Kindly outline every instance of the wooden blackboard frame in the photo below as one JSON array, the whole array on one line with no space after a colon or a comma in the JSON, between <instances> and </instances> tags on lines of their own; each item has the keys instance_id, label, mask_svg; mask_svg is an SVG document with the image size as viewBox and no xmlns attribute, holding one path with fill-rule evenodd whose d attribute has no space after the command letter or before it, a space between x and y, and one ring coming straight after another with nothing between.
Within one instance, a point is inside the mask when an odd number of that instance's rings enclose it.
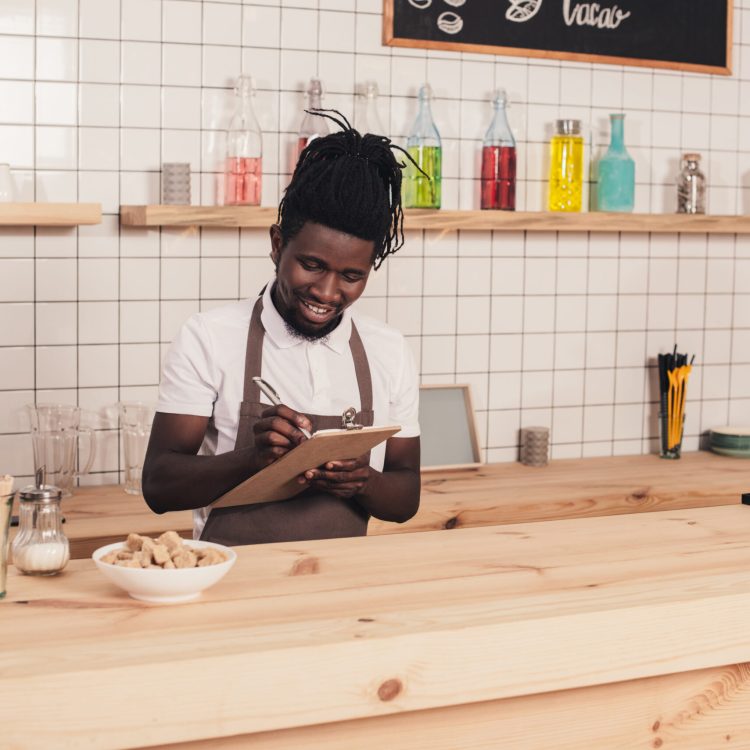
<instances>
[{"instance_id":1,"label":"wooden blackboard frame","mask_svg":"<svg viewBox=\"0 0 750 750\"><path fill-rule=\"evenodd\" d=\"M450 395L463 407L463 413L464 423L459 425L462 432L465 427L468 439L468 444L462 444L462 448L472 455L472 461L455 463L451 462L428 464L422 463L420 471L425 472L447 470L478 469L482 464L481 453L476 425L476 418L469 384L461 383L449 383L447 384L420 384L420 396L426 392L438 390L451 391ZM420 399L420 420L425 416L423 410L424 404ZM424 448L425 433L423 429L427 426L419 422L423 430L422 439ZM444 430L451 430L450 423L444 425Z\"/></svg>"},{"instance_id":2,"label":"wooden blackboard frame","mask_svg":"<svg viewBox=\"0 0 750 750\"><path fill-rule=\"evenodd\" d=\"M620 57L606 55L577 53L540 49L508 47L480 44L403 38L394 36L394 5L397 0L384 0L383 21L383 44L387 46L445 50L450 51L566 60L571 61L642 67L661 68L684 71L731 76L733 17L733 0L727 0L727 16L725 62L724 66L703 65L694 63Z\"/></svg>"}]
</instances>

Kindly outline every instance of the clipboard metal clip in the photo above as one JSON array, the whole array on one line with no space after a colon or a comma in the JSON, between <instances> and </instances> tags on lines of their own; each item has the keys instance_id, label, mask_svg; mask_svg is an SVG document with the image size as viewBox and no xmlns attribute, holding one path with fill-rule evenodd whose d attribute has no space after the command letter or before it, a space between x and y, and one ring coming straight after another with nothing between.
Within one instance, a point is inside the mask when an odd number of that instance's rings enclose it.
<instances>
[{"instance_id":1,"label":"clipboard metal clip","mask_svg":"<svg viewBox=\"0 0 750 750\"><path fill-rule=\"evenodd\" d=\"M358 430L363 428L363 424L355 423L356 410L352 406L342 413L342 428L348 430Z\"/></svg>"}]
</instances>

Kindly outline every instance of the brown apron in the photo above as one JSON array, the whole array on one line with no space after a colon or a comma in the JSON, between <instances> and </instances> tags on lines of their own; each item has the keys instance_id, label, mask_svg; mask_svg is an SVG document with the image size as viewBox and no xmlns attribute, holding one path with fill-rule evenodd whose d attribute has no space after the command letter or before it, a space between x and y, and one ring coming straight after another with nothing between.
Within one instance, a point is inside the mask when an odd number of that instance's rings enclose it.
<instances>
[{"instance_id":1,"label":"brown apron","mask_svg":"<svg viewBox=\"0 0 750 750\"><path fill-rule=\"evenodd\" d=\"M230 546L237 545L356 536L366 535L369 516L353 499L341 499L327 493L309 489L288 500L211 510L201 535L201 539ZM269 406L260 402L260 388L251 378L262 373L262 351L265 332L261 319L263 304L260 296L253 307L248 334L244 378L244 387L235 450L254 446L253 426ZM349 344L354 364L360 396L361 409L354 419L365 426L371 426L374 420L372 382L368 360L362 341L352 320ZM341 428L343 415L322 415L306 414L312 424L313 430Z\"/></svg>"}]
</instances>

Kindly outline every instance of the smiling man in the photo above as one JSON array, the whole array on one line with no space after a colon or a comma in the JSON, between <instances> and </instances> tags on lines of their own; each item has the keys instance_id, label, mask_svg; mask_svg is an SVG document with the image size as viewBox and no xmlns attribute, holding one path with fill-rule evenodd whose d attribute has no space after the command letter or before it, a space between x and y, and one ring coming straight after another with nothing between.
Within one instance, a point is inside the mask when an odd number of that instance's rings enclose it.
<instances>
[{"instance_id":1,"label":"smiling man","mask_svg":"<svg viewBox=\"0 0 750 750\"><path fill-rule=\"evenodd\" d=\"M143 475L143 493L154 512L194 509L194 536L230 545L365 535L369 516L399 522L409 519L418 509L420 488L419 464L418 375L408 346L400 332L351 308L364 291L371 272L403 245L403 216L400 199L402 166L396 161L389 139L371 134L362 136L344 119L332 118L343 130L312 141L301 155L270 232L271 256L276 273L255 298L193 315L178 334L167 355ZM303 432L342 426L342 413L352 406L357 410L356 421L365 425L400 424L403 430L368 454L312 468L299 478L301 494L284 501L208 511L208 504L306 439ZM272 407L252 378L259 375L278 391L283 404Z\"/></svg>"}]
</instances>

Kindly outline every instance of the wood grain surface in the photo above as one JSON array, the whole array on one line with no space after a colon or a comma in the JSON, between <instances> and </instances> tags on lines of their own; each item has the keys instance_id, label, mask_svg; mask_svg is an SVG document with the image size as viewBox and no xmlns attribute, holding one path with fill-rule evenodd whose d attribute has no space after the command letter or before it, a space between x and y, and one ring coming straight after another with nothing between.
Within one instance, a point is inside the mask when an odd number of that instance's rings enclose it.
<instances>
[{"instance_id":1,"label":"wood grain surface","mask_svg":"<svg viewBox=\"0 0 750 750\"><path fill-rule=\"evenodd\" d=\"M0 719L9 747L136 747L283 730L534 696L539 697L538 710L559 710L569 737L587 736L575 696L565 710L565 692L683 674L663 702L624 702L635 712L626 723L614 722L612 732L634 731L637 714L651 723L639 726L640 736L663 740L673 734L714 736L720 723L715 713L726 709L728 734L740 727L738 715L747 716L747 668L734 666L750 662L747 615L750 598L750 507L737 505L431 532L237 548L239 560L229 575L194 604L158 607L135 602L111 586L88 560L73 561L61 576L44 580L10 573L7 600L0 604ZM558 747L553 721L545 746ZM625 693L649 689L636 683L620 687ZM478 739L457 747L489 747ZM658 721L666 724L663 732L646 731ZM601 747L630 747L619 740Z\"/></svg>"},{"instance_id":2,"label":"wood grain surface","mask_svg":"<svg viewBox=\"0 0 750 750\"><path fill-rule=\"evenodd\" d=\"M534 468L515 463L489 464L477 470L428 472L422 476L421 505L417 515L402 525L371 519L368 530L370 535L471 527L476 526L732 504L738 502L741 493L750 490L750 462L721 456L708 452L685 453L680 461L664 461L654 455L592 458L554 461L544 468ZM156 515L150 511L142 497L126 494L121 486L78 487L73 496L64 500L65 528L74 558L89 557L97 547L121 540L129 531L154 536L171 528L188 537L192 528L191 512L185 511Z\"/></svg>"},{"instance_id":3,"label":"wood grain surface","mask_svg":"<svg viewBox=\"0 0 750 750\"><path fill-rule=\"evenodd\" d=\"M101 224L101 204L95 203L40 203L0 203L0 226L50 226L69 227L81 225Z\"/></svg>"},{"instance_id":4,"label":"wood grain surface","mask_svg":"<svg viewBox=\"0 0 750 750\"><path fill-rule=\"evenodd\" d=\"M448 231L460 230L575 232L672 233L709 233L736 234L750 232L750 216L734 215L640 214L593 212L580 213L503 211L406 209L404 226L408 230L425 230ZM124 226L241 227L268 229L277 219L277 208L237 206L122 205L120 209L120 221Z\"/></svg>"},{"instance_id":5,"label":"wood grain surface","mask_svg":"<svg viewBox=\"0 0 750 750\"><path fill-rule=\"evenodd\" d=\"M750 748L750 663L570 690L475 703L263 733L157 746L162 750L329 750L384 750L462 750L469 747L485 750L594 750L672 748L687 750Z\"/></svg>"}]
</instances>

